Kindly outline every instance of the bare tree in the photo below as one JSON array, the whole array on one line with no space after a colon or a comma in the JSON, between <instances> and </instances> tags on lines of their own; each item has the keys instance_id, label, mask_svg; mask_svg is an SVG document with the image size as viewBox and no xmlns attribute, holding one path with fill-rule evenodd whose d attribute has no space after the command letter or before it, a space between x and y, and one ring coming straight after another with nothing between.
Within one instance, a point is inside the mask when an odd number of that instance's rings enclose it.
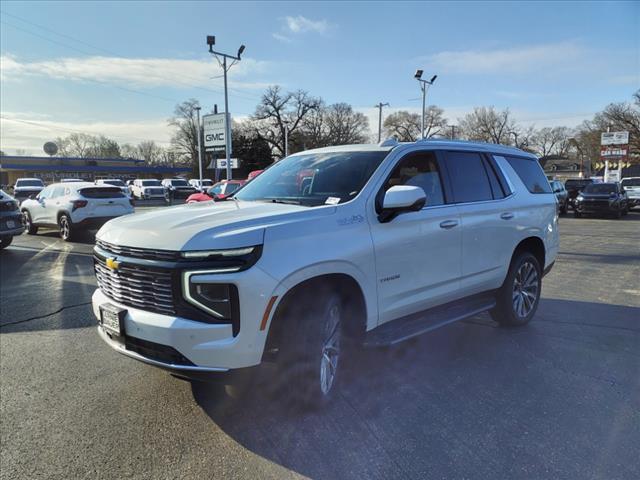
<instances>
[{"instance_id":1,"label":"bare tree","mask_svg":"<svg viewBox=\"0 0 640 480\"><path fill-rule=\"evenodd\" d=\"M139 143L136 149L137 151L138 158L145 160L145 162L151 165L160 163L161 158L162 150L154 141L144 141Z\"/></svg>"},{"instance_id":2,"label":"bare tree","mask_svg":"<svg viewBox=\"0 0 640 480\"><path fill-rule=\"evenodd\" d=\"M490 107L475 107L473 111L459 120L459 126L462 131L464 136L469 140L479 141L500 144L510 144L512 136L510 133L516 131L516 127L515 123L511 117L508 109L501 111L496 111L493 106Z\"/></svg>"},{"instance_id":3,"label":"bare tree","mask_svg":"<svg viewBox=\"0 0 640 480\"><path fill-rule=\"evenodd\" d=\"M275 156L283 158L285 151L284 139L286 129L288 126L289 136L294 140L304 118L311 112L317 110L320 104L320 100L311 96L306 92L301 90L284 93L279 86L272 86L264 93L253 117L256 122L256 133L270 145ZM300 150L303 146L294 142L290 143L292 151Z\"/></svg>"},{"instance_id":4,"label":"bare tree","mask_svg":"<svg viewBox=\"0 0 640 480\"><path fill-rule=\"evenodd\" d=\"M295 140L301 142L308 148L314 148L333 145L340 145L364 143L369 139L369 125L367 117L363 114L355 111L349 104L341 103L325 106L321 100L317 108L309 112L302 121L299 134L301 138Z\"/></svg>"},{"instance_id":5,"label":"bare tree","mask_svg":"<svg viewBox=\"0 0 640 480\"><path fill-rule=\"evenodd\" d=\"M197 113L196 108L199 107L199 102L194 99L190 99L176 106L174 112L174 116L169 119L168 124L176 129L171 141L174 151L180 155L186 156L190 161L192 168L196 169L198 161L197 120Z\"/></svg>"},{"instance_id":6,"label":"bare tree","mask_svg":"<svg viewBox=\"0 0 640 480\"><path fill-rule=\"evenodd\" d=\"M570 146L570 140L572 137L572 133L570 129L566 127L546 127L538 130L534 133L531 143L532 150L541 157L546 157L550 155L567 156Z\"/></svg>"},{"instance_id":7,"label":"bare tree","mask_svg":"<svg viewBox=\"0 0 640 480\"><path fill-rule=\"evenodd\" d=\"M399 141L415 141L421 138L421 123L420 114L406 111L399 111L388 115L384 122L384 127L385 135L389 137L394 137ZM444 135L447 125L447 121L444 117L444 112L442 108L432 105L427 107L425 114L425 138L435 137Z\"/></svg>"},{"instance_id":8,"label":"bare tree","mask_svg":"<svg viewBox=\"0 0 640 480\"><path fill-rule=\"evenodd\" d=\"M385 135L389 137L395 137L398 141L405 142L409 142L417 140L420 136L421 124L420 115L415 113L410 113L407 111L398 111L389 115L385 118L384 125Z\"/></svg>"},{"instance_id":9,"label":"bare tree","mask_svg":"<svg viewBox=\"0 0 640 480\"><path fill-rule=\"evenodd\" d=\"M63 138L61 137L57 138L55 142L58 146L58 156L86 158L92 146L94 141L92 136L84 133L73 133Z\"/></svg>"}]
</instances>

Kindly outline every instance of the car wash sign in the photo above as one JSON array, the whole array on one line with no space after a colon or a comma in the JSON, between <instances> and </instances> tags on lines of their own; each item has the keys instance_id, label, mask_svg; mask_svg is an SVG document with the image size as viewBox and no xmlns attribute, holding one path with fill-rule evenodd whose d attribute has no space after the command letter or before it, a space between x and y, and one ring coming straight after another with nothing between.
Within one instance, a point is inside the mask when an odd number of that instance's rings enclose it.
<instances>
[{"instance_id":1,"label":"car wash sign","mask_svg":"<svg viewBox=\"0 0 640 480\"><path fill-rule=\"evenodd\" d=\"M601 160L626 160L628 156L629 144L629 132L625 131L619 132L603 132L601 135L601 147L600 156Z\"/></svg>"},{"instance_id":2,"label":"car wash sign","mask_svg":"<svg viewBox=\"0 0 640 480\"><path fill-rule=\"evenodd\" d=\"M210 151L221 151L225 150L226 142L226 117L225 113L221 113L217 114L203 115L204 143L205 150Z\"/></svg>"}]
</instances>

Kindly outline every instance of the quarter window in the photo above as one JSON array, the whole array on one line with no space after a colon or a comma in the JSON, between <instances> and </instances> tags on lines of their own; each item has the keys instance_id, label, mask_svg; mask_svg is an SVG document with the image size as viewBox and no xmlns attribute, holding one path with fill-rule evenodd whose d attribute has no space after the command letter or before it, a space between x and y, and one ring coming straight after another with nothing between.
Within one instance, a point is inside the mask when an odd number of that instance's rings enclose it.
<instances>
[{"instance_id":1,"label":"quarter window","mask_svg":"<svg viewBox=\"0 0 640 480\"><path fill-rule=\"evenodd\" d=\"M545 176L543 171L537 159L520 157L504 156L529 191L532 193L553 193L549 182Z\"/></svg>"},{"instance_id":2,"label":"quarter window","mask_svg":"<svg viewBox=\"0 0 640 480\"><path fill-rule=\"evenodd\" d=\"M395 167L385 185L385 191L393 186L400 185L406 185L421 187L427 196L426 206L440 205L445 204L441 178L436 157L434 152L428 151L410 153L404 157Z\"/></svg>"},{"instance_id":3,"label":"quarter window","mask_svg":"<svg viewBox=\"0 0 640 480\"><path fill-rule=\"evenodd\" d=\"M447 152L446 156L447 166L452 185L454 200L457 203L461 203L492 200L493 196L491 184L484 165L482 156L478 153L472 152Z\"/></svg>"}]
</instances>

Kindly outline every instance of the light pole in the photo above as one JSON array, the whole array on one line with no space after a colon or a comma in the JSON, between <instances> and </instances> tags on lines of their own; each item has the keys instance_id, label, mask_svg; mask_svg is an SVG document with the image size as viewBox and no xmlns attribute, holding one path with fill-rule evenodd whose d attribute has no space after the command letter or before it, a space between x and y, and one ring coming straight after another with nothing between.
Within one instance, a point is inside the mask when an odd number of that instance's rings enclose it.
<instances>
[{"instance_id":1,"label":"light pole","mask_svg":"<svg viewBox=\"0 0 640 480\"><path fill-rule=\"evenodd\" d=\"M414 78L419 82L422 93L422 104L421 127L421 139L424 140L425 136L425 124L426 102L426 94L429 86L433 85L433 84L437 78L437 75L434 75L431 79L427 81L422 79L423 70L419 69L414 73Z\"/></svg>"},{"instance_id":2,"label":"light pole","mask_svg":"<svg viewBox=\"0 0 640 480\"><path fill-rule=\"evenodd\" d=\"M288 155L289 147L288 137L289 133L289 126L288 122L284 122L284 155L285 159Z\"/></svg>"},{"instance_id":3,"label":"light pole","mask_svg":"<svg viewBox=\"0 0 640 480\"><path fill-rule=\"evenodd\" d=\"M514 131L509 131L508 133L513 135L514 137L515 143L515 147L518 148L519 148L518 143L518 133Z\"/></svg>"},{"instance_id":4,"label":"light pole","mask_svg":"<svg viewBox=\"0 0 640 480\"><path fill-rule=\"evenodd\" d=\"M198 153L199 175L199 185L201 191L202 189L202 182L203 178L202 165L202 160L201 137L201 127L200 114L201 106L195 107L197 114L197 128L196 128L198 144Z\"/></svg>"},{"instance_id":5,"label":"light pole","mask_svg":"<svg viewBox=\"0 0 640 480\"><path fill-rule=\"evenodd\" d=\"M382 120L382 108L385 106L389 106L389 103L383 103L381 102L374 106L379 109L379 114L378 135L378 142L379 144L381 140Z\"/></svg>"},{"instance_id":6,"label":"light pole","mask_svg":"<svg viewBox=\"0 0 640 480\"><path fill-rule=\"evenodd\" d=\"M231 141L231 129L228 102L227 71L235 64L241 60L241 55L245 49L245 45L241 45L236 56L230 55L212 50L215 43L215 36L207 36L207 44L209 47L209 52L214 55L223 69L224 75L225 118L225 142L226 164L226 176L228 181L232 178L231 157L231 150L232 146ZM229 66L227 63L228 58L233 60ZM222 56L223 62L219 61Z\"/></svg>"}]
</instances>

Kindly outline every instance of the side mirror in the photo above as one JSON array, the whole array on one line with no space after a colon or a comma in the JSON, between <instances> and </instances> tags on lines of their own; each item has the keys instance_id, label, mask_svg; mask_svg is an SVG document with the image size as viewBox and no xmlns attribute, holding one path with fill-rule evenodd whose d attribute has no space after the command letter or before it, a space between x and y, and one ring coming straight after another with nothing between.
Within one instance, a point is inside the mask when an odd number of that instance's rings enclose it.
<instances>
[{"instance_id":1,"label":"side mirror","mask_svg":"<svg viewBox=\"0 0 640 480\"><path fill-rule=\"evenodd\" d=\"M381 223L386 223L390 221L398 215L402 213L421 210L426 203L426 195L423 189L416 186L402 185L398 185L392 187L386 191L383 200L382 211L379 215L378 218Z\"/></svg>"},{"instance_id":2,"label":"side mirror","mask_svg":"<svg viewBox=\"0 0 640 480\"><path fill-rule=\"evenodd\" d=\"M37 199L37 195L36 194L32 194L27 197L31 200L35 200Z\"/></svg>"}]
</instances>

